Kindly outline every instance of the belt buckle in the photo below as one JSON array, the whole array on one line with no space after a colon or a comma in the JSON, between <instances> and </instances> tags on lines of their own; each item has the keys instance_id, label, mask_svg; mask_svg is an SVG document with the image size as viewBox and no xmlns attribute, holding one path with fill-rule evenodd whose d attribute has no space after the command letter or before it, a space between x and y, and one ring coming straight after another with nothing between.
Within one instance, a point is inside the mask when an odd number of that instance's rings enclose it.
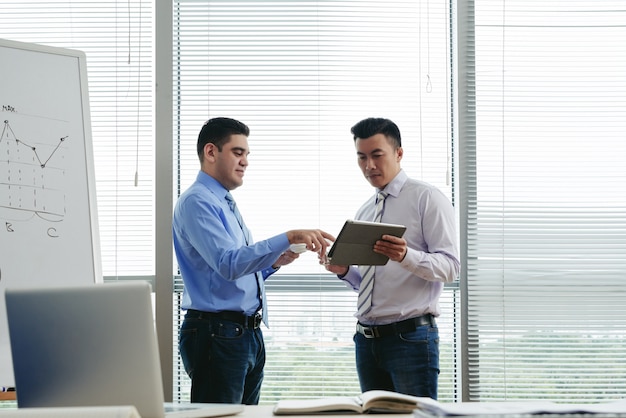
<instances>
[{"instance_id":1,"label":"belt buckle","mask_svg":"<svg viewBox=\"0 0 626 418\"><path fill-rule=\"evenodd\" d=\"M255 313L253 324L255 329L259 328L261 323L262 319L261 315L257 313L256 315Z\"/></svg>"},{"instance_id":2,"label":"belt buckle","mask_svg":"<svg viewBox=\"0 0 626 418\"><path fill-rule=\"evenodd\" d=\"M376 330L374 327L366 327L362 325L358 324L362 335L369 339L378 337Z\"/></svg>"}]
</instances>

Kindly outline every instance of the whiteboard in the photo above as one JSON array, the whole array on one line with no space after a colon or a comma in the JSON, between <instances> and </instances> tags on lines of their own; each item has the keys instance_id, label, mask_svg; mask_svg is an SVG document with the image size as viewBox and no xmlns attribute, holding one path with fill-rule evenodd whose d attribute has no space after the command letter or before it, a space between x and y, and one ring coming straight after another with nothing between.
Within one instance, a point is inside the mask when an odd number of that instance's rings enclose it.
<instances>
[{"instance_id":1,"label":"whiteboard","mask_svg":"<svg viewBox=\"0 0 626 418\"><path fill-rule=\"evenodd\" d=\"M80 51L5 40L0 40L0 293L0 386L13 386L14 382L6 316L4 290L8 287L68 285L102 282L98 228L86 64L86 56Z\"/></svg>"}]
</instances>

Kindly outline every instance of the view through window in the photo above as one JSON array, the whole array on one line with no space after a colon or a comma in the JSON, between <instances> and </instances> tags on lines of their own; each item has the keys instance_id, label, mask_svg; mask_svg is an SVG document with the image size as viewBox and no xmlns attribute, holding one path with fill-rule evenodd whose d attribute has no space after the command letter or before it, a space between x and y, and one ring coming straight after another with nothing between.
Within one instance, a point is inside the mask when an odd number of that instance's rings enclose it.
<instances>
[{"instance_id":1,"label":"view through window","mask_svg":"<svg viewBox=\"0 0 626 418\"><path fill-rule=\"evenodd\" d=\"M255 3L247 1L211 2L177 0L174 4L174 117L177 194L187 189L200 169L195 147L198 133L206 118L226 115L243 121L251 128L249 166L242 186L232 192L256 241L295 228L321 228L336 235L347 218L352 218L362 203L375 192L360 173L350 127L360 120L372 116L393 119L402 132L404 154L402 165L409 175L434 184L452 198L452 154L450 126L451 46L450 6L446 1L322 2L291 1ZM273 402L280 398L352 395L360 392L354 362L354 344L356 294L318 265L315 253L305 253L294 263L284 267L267 281L271 329L263 329L269 351L261 402ZM454 322L457 303L454 285L446 290L442 301L444 314L439 322L442 338L441 399L454 398L456 336ZM182 388L189 382L181 366L176 369ZM180 396L189 394L185 387Z\"/></svg>"}]
</instances>

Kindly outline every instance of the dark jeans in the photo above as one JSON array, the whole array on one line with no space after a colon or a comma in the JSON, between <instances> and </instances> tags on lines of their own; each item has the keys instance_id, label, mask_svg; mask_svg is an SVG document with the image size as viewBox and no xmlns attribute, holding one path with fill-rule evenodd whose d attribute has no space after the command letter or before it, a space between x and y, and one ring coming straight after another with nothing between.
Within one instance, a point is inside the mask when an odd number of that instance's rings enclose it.
<instances>
[{"instance_id":1,"label":"dark jeans","mask_svg":"<svg viewBox=\"0 0 626 418\"><path fill-rule=\"evenodd\" d=\"M191 393L191 402L216 403L232 403L254 405L258 405L266 355L261 329L248 329L235 322L214 318L205 318L201 319L186 317L179 332L179 348L184 367L192 382Z\"/></svg>"},{"instance_id":2,"label":"dark jeans","mask_svg":"<svg viewBox=\"0 0 626 418\"><path fill-rule=\"evenodd\" d=\"M369 390L387 390L417 396L437 399L439 367L439 342L438 327L429 325L419 327L414 331L388 336L376 338L368 338L357 332L354 337L356 352L356 364L362 392Z\"/></svg>"}]
</instances>

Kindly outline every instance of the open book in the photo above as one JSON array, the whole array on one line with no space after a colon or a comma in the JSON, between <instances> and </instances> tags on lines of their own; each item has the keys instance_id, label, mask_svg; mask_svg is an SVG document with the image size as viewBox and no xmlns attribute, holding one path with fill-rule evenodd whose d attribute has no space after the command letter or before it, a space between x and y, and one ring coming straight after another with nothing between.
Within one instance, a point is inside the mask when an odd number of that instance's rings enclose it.
<instances>
[{"instance_id":1,"label":"open book","mask_svg":"<svg viewBox=\"0 0 626 418\"><path fill-rule=\"evenodd\" d=\"M413 413L415 418L476 418L507 418L512 417L519 418L527 416L557 416L565 417L583 414L589 417L626 417L626 398L604 403L578 404L557 403L550 401L510 401L442 403L427 397L418 397L382 390L371 390L354 397L332 397L303 400L280 400L274 408L274 415L290 415L320 413L356 413L360 414L373 412L390 413Z\"/></svg>"},{"instance_id":2,"label":"open book","mask_svg":"<svg viewBox=\"0 0 626 418\"><path fill-rule=\"evenodd\" d=\"M423 398L382 390L372 390L353 397L329 397L316 399L296 400L281 400L274 406L273 413L276 415L291 415L317 413L344 412L363 413L377 412L386 413L410 413L418 407L418 403L425 401L437 402L429 398Z\"/></svg>"}]
</instances>

